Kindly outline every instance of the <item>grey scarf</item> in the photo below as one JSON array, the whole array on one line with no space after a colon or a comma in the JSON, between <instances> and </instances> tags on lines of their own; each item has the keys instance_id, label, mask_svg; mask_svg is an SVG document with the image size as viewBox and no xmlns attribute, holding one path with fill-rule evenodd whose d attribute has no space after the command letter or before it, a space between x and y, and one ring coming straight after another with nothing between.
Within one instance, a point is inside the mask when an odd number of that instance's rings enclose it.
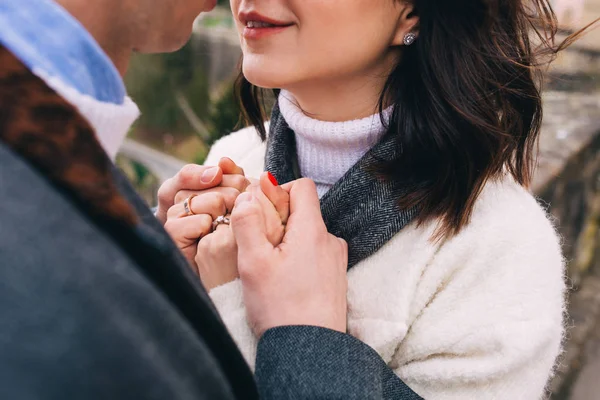
<instances>
[{"instance_id":1,"label":"grey scarf","mask_svg":"<svg viewBox=\"0 0 600 400\"><path fill-rule=\"evenodd\" d=\"M352 267L378 250L416 216L416 209L402 210L397 205L399 196L404 193L402 188L394 182L380 180L373 175L372 169L378 162L394 160L398 152L396 142L391 135L387 135L343 176L321 199L321 210L324 221L330 233L345 240L348 244L349 250L348 268ZM300 178L294 133L287 125L276 104L272 112L265 163L265 169L271 172L280 183L286 183Z\"/></svg>"}]
</instances>

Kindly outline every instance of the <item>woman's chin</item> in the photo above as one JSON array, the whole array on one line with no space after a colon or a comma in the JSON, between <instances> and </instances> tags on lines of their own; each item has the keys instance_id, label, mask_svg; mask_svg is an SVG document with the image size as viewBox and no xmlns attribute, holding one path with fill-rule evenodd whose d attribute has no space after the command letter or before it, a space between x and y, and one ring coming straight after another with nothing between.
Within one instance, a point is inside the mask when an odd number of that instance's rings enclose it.
<instances>
[{"instance_id":1,"label":"woman's chin","mask_svg":"<svg viewBox=\"0 0 600 400\"><path fill-rule=\"evenodd\" d=\"M258 63L248 62L244 58L243 72L246 79L251 83L256 86L267 89L275 89L284 87L292 81L294 81L293 77L291 76L289 67L278 68L271 63L271 65L262 62Z\"/></svg>"},{"instance_id":2,"label":"woman's chin","mask_svg":"<svg viewBox=\"0 0 600 400\"><path fill-rule=\"evenodd\" d=\"M255 74L249 74L245 72L244 75L249 82L255 86L265 89L276 89L280 88L284 86L282 80L279 79L271 74L264 73L266 71L261 71L261 73Z\"/></svg>"}]
</instances>

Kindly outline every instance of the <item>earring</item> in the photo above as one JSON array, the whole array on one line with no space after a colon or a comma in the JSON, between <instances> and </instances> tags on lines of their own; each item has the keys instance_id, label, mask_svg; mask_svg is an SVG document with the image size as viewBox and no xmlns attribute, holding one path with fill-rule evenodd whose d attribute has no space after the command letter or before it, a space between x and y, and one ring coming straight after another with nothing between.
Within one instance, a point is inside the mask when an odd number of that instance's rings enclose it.
<instances>
[{"instance_id":1,"label":"earring","mask_svg":"<svg viewBox=\"0 0 600 400\"><path fill-rule=\"evenodd\" d=\"M406 34L403 41L404 45L409 46L412 44L413 44L417 37L415 33L414 33L411 32Z\"/></svg>"}]
</instances>

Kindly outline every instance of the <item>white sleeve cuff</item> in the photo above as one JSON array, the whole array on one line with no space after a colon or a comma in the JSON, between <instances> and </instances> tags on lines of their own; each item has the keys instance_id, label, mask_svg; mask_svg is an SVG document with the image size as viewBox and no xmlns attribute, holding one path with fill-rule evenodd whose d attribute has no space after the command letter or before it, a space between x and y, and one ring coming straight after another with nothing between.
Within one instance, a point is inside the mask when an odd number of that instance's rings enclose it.
<instances>
[{"instance_id":1,"label":"white sleeve cuff","mask_svg":"<svg viewBox=\"0 0 600 400\"><path fill-rule=\"evenodd\" d=\"M240 279L237 279L224 285L212 289L209 294L219 313L229 332L238 346L242 354L252 370L254 370L256 355L256 351L258 342L249 325L246 318L246 312L243 300L243 287Z\"/></svg>"}]
</instances>

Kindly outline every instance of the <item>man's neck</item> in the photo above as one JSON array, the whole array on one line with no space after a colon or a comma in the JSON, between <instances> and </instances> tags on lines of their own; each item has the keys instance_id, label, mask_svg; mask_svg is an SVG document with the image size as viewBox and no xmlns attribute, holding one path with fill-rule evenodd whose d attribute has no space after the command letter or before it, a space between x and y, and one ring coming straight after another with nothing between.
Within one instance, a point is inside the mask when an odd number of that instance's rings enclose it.
<instances>
[{"instance_id":1,"label":"man's neck","mask_svg":"<svg viewBox=\"0 0 600 400\"><path fill-rule=\"evenodd\" d=\"M120 74L124 76L127 70L133 51L133 47L131 39L131 30L122 22L119 4L121 4L123 0L111 1L67 0L54 0L59 4L83 25L113 62ZM112 7L110 3L114 3Z\"/></svg>"}]
</instances>

